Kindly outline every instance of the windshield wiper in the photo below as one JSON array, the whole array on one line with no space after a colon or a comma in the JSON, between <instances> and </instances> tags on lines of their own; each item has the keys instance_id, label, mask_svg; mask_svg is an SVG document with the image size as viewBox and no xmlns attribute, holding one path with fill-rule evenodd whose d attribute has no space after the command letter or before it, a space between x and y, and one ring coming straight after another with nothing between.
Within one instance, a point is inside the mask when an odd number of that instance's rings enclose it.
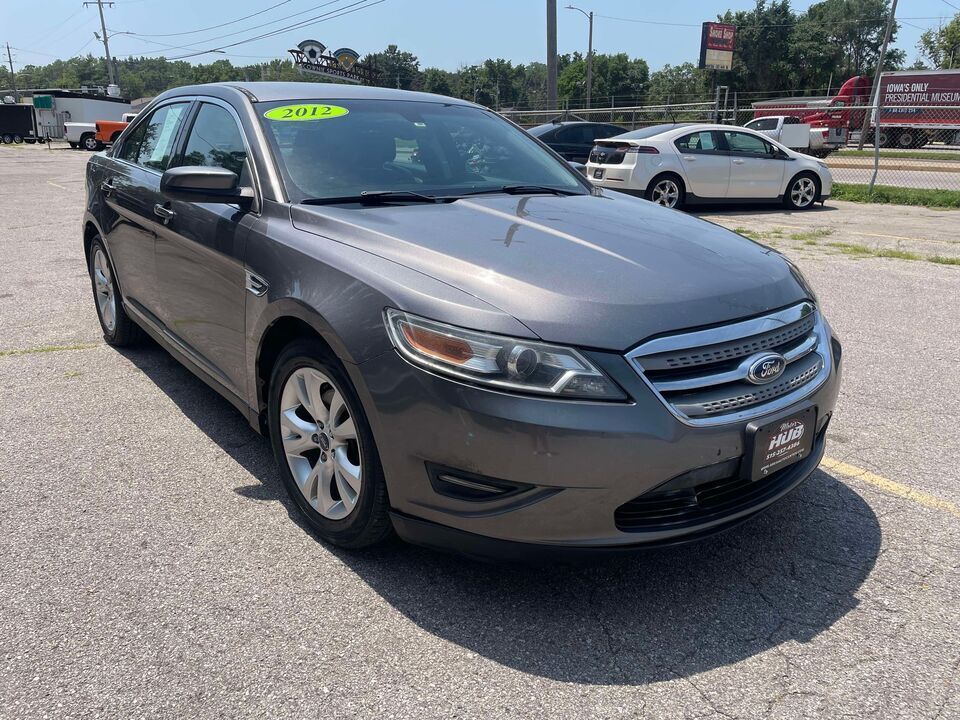
<instances>
[{"instance_id":1,"label":"windshield wiper","mask_svg":"<svg viewBox=\"0 0 960 720\"><path fill-rule=\"evenodd\" d=\"M436 203L448 202L458 198L449 196L437 196L424 194L411 191L395 190L365 190L358 195L320 198L308 198L301 201L302 204L315 205L342 204L350 203L371 204L381 204L395 202L413 202Z\"/></svg>"},{"instance_id":2,"label":"windshield wiper","mask_svg":"<svg viewBox=\"0 0 960 720\"><path fill-rule=\"evenodd\" d=\"M535 194L552 194L560 196L570 196L586 194L581 192L548 186L532 184L516 184L514 185L508 185L471 192L466 195L491 194L502 193L514 195Z\"/></svg>"}]
</instances>

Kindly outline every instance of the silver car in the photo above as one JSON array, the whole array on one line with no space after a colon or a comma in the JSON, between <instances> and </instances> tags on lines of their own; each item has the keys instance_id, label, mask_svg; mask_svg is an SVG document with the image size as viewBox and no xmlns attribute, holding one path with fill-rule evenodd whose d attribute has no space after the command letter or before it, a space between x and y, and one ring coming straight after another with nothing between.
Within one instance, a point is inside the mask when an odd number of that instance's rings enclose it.
<instances>
[{"instance_id":1,"label":"silver car","mask_svg":"<svg viewBox=\"0 0 960 720\"><path fill-rule=\"evenodd\" d=\"M290 497L320 536L341 547L365 547L396 533L413 542L475 554L539 557L554 553L605 553L697 538L744 521L784 496L815 471L840 384L840 347L801 273L781 254L722 228L624 195L596 189L539 141L485 108L461 100L393 90L307 83L229 83L176 88L154 99L109 151L88 161L83 238L95 304L107 343L128 346L147 333L231 403L271 442Z\"/></svg>"}]
</instances>

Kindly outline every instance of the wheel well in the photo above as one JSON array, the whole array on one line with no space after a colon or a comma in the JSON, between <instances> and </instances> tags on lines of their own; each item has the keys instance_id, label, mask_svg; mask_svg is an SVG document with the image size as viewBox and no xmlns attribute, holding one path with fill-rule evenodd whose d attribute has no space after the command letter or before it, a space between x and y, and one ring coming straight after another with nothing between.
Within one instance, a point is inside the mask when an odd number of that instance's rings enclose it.
<instances>
[{"instance_id":1,"label":"wheel well","mask_svg":"<svg viewBox=\"0 0 960 720\"><path fill-rule=\"evenodd\" d=\"M86 138L92 136L96 135L95 134L94 132L88 132L90 131L86 132L83 132L80 137L80 141L81 141Z\"/></svg>"},{"instance_id":2,"label":"wheel well","mask_svg":"<svg viewBox=\"0 0 960 720\"><path fill-rule=\"evenodd\" d=\"M261 425L265 431L265 411L270 380L276 361L286 346L295 340L306 339L316 340L326 351L330 359L337 359L336 354L320 333L302 319L290 316L284 316L274 321L265 332L259 343L256 366L256 375L258 410L261 417Z\"/></svg>"},{"instance_id":3,"label":"wheel well","mask_svg":"<svg viewBox=\"0 0 960 720\"><path fill-rule=\"evenodd\" d=\"M667 171L656 174L649 182L646 191L648 192L652 189L656 182L663 178L668 177L674 178L678 182L681 192L685 193L686 190L684 180L678 173L671 171Z\"/></svg>"},{"instance_id":4,"label":"wheel well","mask_svg":"<svg viewBox=\"0 0 960 720\"><path fill-rule=\"evenodd\" d=\"M84 254L88 266L90 259L90 249L93 238L98 235L97 229L93 223L87 222L84 228L83 237Z\"/></svg>"},{"instance_id":5,"label":"wheel well","mask_svg":"<svg viewBox=\"0 0 960 720\"><path fill-rule=\"evenodd\" d=\"M822 191L822 184L821 180L817 174L810 170L802 170L791 177L786 187L786 192L790 193L790 189L795 181L802 176L810 177L814 182L817 188L816 200L820 198Z\"/></svg>"}]
</instances>

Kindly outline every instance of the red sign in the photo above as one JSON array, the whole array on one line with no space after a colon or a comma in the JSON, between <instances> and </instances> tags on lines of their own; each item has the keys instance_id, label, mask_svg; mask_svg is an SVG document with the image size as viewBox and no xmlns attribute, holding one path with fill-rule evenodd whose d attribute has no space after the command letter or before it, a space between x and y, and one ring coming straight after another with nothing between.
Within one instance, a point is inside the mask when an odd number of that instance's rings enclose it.
<instances>
[{"instance_id":1,"label":"red sign","mask_svg":"<svg viewBox=\"0 0 960 720\"><path fill-rule=\"evenodd\" d=\"M704 42L707 50L733 51L735 44L736 26L727 24L707 22L703 24L704 26Z\"/></svg>"}]
</instances>

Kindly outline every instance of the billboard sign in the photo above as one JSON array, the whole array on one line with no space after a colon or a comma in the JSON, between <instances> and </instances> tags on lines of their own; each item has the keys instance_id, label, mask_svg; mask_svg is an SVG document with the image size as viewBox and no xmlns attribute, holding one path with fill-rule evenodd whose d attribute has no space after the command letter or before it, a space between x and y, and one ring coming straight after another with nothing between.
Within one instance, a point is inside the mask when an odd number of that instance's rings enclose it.
<instances>
[{"instance_id":1,"label":"billboard sign","mask_svg":"<svg viewBox=\"0 0 960 720\"><path fill-rule=\"evenodd\" d=\"M733 54L735 46L736 26L728 24L713 22L704 22L702 26L702 32L699 67L704 69L723 70L730 70L732 66Z\"/></svg>"},{"instance_id":2,"label":"billboard sign","mask_svg":"<svg viewBox=\"0 0 960 720\"><path fill-rule=\"evenodd\" d=\"M299 72L309 74L321 75L357 84L375 85L377 73L371 68L359 63L359 54L352 49L344 47L330 53L324 44L315 40L307 40L298 44L297 48L289 51Z\"/></svg>"}]
</instances>

